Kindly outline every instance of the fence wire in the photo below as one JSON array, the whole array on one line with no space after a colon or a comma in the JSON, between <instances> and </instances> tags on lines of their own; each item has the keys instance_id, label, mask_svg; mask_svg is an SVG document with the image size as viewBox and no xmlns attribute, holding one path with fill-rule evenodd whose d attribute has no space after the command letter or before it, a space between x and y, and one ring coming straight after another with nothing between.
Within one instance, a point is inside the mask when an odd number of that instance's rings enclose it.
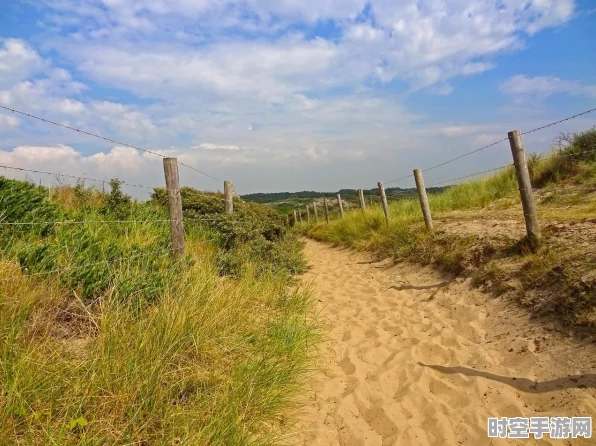
<instances>
[{"instance_id":1,"label":"fence wire","mask_svg":"<svg viewBox=\"0 0 596 446\"><path fill-rule=\"evenodd\" d=\"M93 181L105 184L110 182L112 180L103 179L99 179L91 177L81 176L51 172L12 166L0 165L0 168L8 169L47 175L61 177L76 179L87 181L85 180ZM135 187L151 189L161 189L169 191L176 191L174 190L159 186L152 186L139 184L129 183L118 179L122 185L125 185Z\"/></svg>"},{"instance_id":2,"label":"fence wire","mask_svg":"<svg viewBox=\"0 0 596 446\"><path fill-rule=\"evenodd\" d=\"M553 126L560 123L576 118L592 112L596 110L596 108L593 108L574 115L542 126L536 128L525 132L520 133L523 135L529 134L543 129L549 127Z\"/></svg>"},{"instance_id":3,"label":"fence wire","mask_svg":"<svg viewBox=\"0 0 596 446\"><path fill-rule=\"evenodd\" d=\"M509 165L503 166L479 172L464 176L447 180L440 182L432 184L434 185L427 186L427 188L436 187L444 184L449 183L460 180L465 179L484 174L501 170L511 167L515 166L515 164L511 164Z\"/></svg>"},{"instance_id":4,"label":"fence wire","mask_svg":"<svg viewBox=\"0 0 596 446\"><path fill-rule=\"evenodd\" d=\"M479 152L485 150L498 144L507 141L509 137L507 137L466 153L433 166L423 169L423 172L427 172L443 166L450 163L465 157ZM555 125L590 113L596 111L596 107L588 110L581 112L563 119L558 120L542 126L520 133L523 135L529 134ZM402 177L388 181L384 184L389 184L403 180L412 176L412 174L409 174Z\"/></svg>"},{"instance_id":5,"label":"fence wire","mask_svg":"<svg viewBox=\"0 0 596 446\"><path fill-rule=\"evenodd\" d=\"M29 222L12 222L0 221L0 226L4 225L11 226L28 226L39 225L78 224L127 224L131 223L138 224L155 223L170 222L170 220L164 220L94 220L72 221L68 220L62 221L51 221Z\"/></svg>"},{"instance_id":6,"label":"fence wire","mask_svg":"<svg viewBox=\"0 0 596 446\"><path fill-rule=\"evenodd\" d=\"M0 226L26 226L43 225L74 224L137 224L160 223L168 223L172 221L169 219L160 219L156 220L90 220L72 221L68 220L62 221L51 221L29 222L9 222L0 220ZM197 222L200 221L219 221L220 219L209 218L203 219L184 218L183 221Z\"/></svg>"},{"instance_id":7,"label":"fence wire","mask_svg":"<svg viewBox=\"0 0 596 446\"><path fill-rule=\"evenodd\" d=\"M0 105L0 108L18 114L63 128L90 136L100 139L122 146L128 147L163 158L168 158L167 156L154 151L145 149L107 137L80 129L63 124L41 117L25 112L12 108ZM178 164L184 166L205 176L220 181L224 181L220 179L195 168L185 163L178 161Z\"/></svg>"}]
</instances>

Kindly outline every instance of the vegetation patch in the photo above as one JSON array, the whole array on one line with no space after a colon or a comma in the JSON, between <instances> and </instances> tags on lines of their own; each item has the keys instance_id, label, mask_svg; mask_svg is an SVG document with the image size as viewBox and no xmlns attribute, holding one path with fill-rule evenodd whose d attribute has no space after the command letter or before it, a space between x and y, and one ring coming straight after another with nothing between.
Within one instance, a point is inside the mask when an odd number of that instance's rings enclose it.
<instances>
[{"instance_id":1,"label":"vegetation patch","mask_svg":"<svg viewBox=\"0 0 596 446\"><path fill-rule=\"evenodd\" d=\"M107 444L278 444L291 432L297 398L307 385L319 329L310 315L310 295L292 285L291 277L305 268L297 237L289 231L285 220L261 205L236 202L235 216L223 215L223 198L217 194L205 194L189 189L184 190L185 208L186 256L178 262L171 261L168 214L159 190L152 201L142 204L121 193L119 181L112 181L110 192L104 193L82 186L45 189L22 182L0 178L0 375L0 438L12 444L102 445Z\"/></svg>"}]
</instances>

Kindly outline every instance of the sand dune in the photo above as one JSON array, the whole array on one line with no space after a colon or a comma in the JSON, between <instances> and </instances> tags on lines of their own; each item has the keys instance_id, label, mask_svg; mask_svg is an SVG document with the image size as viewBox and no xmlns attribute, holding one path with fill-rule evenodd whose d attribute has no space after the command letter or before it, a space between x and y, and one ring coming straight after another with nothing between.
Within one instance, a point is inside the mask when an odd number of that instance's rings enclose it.
<instances>
[{"instance_id":1,"label":"sand dune","mask_svg":"<svg viewBox=\"0 0 596 446\"><path fill-rule=\"evenodd\" d=\"M312 269L303 279L312 283L326 329L327 340L321 351L322 372L318 375L301 428L301 445L411 445L596 444L596 431L591 439L553 440L547 437L539 440L488 439L487 434L487 417L574 416L596 416L596 349L591 342L573 340L543 325L533 323L514 305L487 296L472 288L467 280L445 278L431 269L408 265L386 266L388 262L372 264L366 255L333 248L310 240L305 250Z\"/></svg>"}]
</instances>

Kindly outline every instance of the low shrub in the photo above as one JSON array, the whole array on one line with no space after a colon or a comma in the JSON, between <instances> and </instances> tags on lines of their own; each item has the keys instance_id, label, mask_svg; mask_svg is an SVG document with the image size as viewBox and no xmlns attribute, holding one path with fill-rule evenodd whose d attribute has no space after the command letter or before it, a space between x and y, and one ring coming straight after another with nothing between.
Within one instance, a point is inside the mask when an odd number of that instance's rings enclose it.
<instances>
[{"instance_id":1,"label":"low shrub","mask_svg":"<svg viewBox=\"0 0 596 446\"><path fill-rule=\"evenodd\" d=\"M184 219L190 224L202 223L212 231L222 251L217 254L217 263L221 274L239 277L242 273L241 266L249 262L256 262L259 266L256 272L274 271L290 275L300 274L305 271L306 265L302 253L302 245L287 224L286 217L268 207L258 203L244 201L236 197L234 201L234 213L230 215L224 213L224 195L220 193L202 192L185 186L181 191ZM165 208L168 202L167 193L164 189L156 189L152 195L152 201Z\"/></svg>"}]
</instances>

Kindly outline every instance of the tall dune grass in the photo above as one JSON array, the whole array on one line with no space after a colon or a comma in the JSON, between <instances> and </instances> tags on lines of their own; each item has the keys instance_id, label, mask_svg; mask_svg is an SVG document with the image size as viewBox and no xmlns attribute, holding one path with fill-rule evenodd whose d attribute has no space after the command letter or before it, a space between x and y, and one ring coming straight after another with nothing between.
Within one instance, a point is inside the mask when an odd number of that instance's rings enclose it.
<instances>
[{"instance_id":1,"label":"tall dune grass","mask_svg":"<svg viewBox=\"0 0 596 446\"><path fill-rule=\"evenodd\" d=\"M85 225L55 224L23 226L0 226L3 243L0 261L0 444L103 445L107 444L172 445L194 445L273 444L287 440L312 364L312 349L319 335L309 311L309 293L289 286L289 276L271 268L264 270L251 251L236 261L242 265L234 277L222 276L217 260L221 254L217 229L197 223L187 225L187 256L179 262L172 262L167 254L169 239L167 224L146 222L164 217L163 210L151 203L142 205L120 196L121 203L108 211L105 204L118 197L92 195L92 201L64 188L48 203L45 191L21 183L1 180L0 191L6 211L0 221L28 221L89 220ZM123 224L91 223L100 220L115 220L118 216L138 222ZM31 277L21 277L34 272L43 274ZM27 197L27 205L21 207L22 197Z\"/></svg>"},{"instance_id":2,"label":"tall dune grass","mask_svg":"<svg viewBox=\"0 0 596 446\"><path fill-rule=\"evenodd\" d=\"M363 212L358 208L345 214L345 219L336 219L329 225L323 223L307 225L302 225L301 230L312 237L338 245L360 249L366 249L387 257L422 256L424 261L431 261L437 257L437 252L431 255L430 250L431 241L438 242L445 242L454 249L453 244L459 244L456 250L465 250L466 243L450 239L444 235L430 234L425 230L420 207L417 197L409 197L389 203L390 223L386 225L383 212L378 205L370 206ZM529 156L528 163L533 183L539 187L547 187L566 181L579 183L596 182L596 128L585 132L569 135L566 139L569 145L545 158L535 155ZM429 194L429 203L434 216L439 218L453 211L481 209L500 202L506 207L520 203L517 181L513 167L508 167L491 176L461 183L436 194Z\"/></svg>"}]
</instances>

